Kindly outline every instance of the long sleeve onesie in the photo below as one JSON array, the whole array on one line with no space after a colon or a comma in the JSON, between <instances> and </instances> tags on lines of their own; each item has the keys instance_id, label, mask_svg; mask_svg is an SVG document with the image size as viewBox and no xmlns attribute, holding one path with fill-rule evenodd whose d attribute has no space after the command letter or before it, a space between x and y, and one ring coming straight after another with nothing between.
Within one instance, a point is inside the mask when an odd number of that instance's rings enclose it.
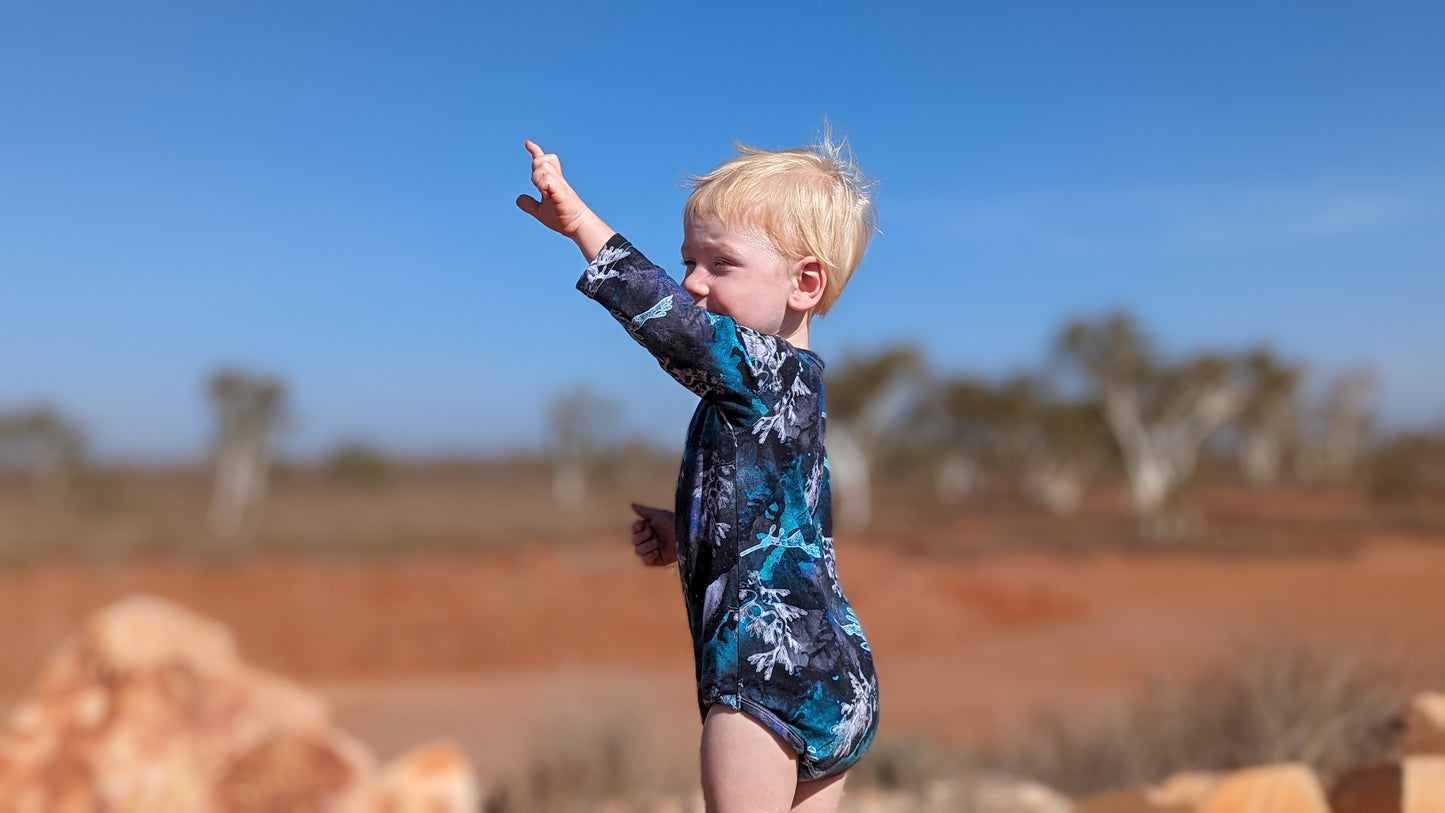
<instances>
[{"instance_id":1,"label":"long sleeve onesie","mask_svg":"<svg viewBox=\"0 0 1445 813\"><path fill-rule=\"evenodd\" d=\"M719 702L751 715L783 737L798 753L800 778L818 779L847 770L871 743L877 726L878 689L868 642L838 583L833 547L828 463L824 451L823 363L817 355L695 306L689 294L619 235L614 235L582 275L577 288L604 306L673 378L701 398L689 427L676 493L679 567L694 650L700 712Z\"/></svg>"}]
</instances>

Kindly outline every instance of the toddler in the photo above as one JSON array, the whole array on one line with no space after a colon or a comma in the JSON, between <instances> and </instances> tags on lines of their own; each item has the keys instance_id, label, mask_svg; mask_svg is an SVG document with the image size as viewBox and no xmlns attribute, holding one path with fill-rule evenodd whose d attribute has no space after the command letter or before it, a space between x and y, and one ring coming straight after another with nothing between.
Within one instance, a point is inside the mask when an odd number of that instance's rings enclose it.
<instances>
[{"instance_id":1,"label":"toddler","mask_svg":"<svg viewBox=\"0 0 1445 813\"><path fill-rule=\"evenodd\" d=\"M877 221L867 182L846 155L825 136L821 144L800 150L768 151L747 149L706 176L692 179L693 191L684 209L682 259L687 273L680 287L591 211L563 178L558 158L527 140L538 199L520 195L516 204L549 228L572 239L590 262L576 287L603 305L673 378L700 397L687 437L673 511L634 505L639 518L632 527L636 552L649 566L678 563L694 649L699 708L703 718L701 758L704 797L709 811L836 810L845 773L871 744L878 721L878 689L869 646L839 584L834 558L828 466L824 448L823 361L809 349L809 322L830 309L864 253Z\"/></svg>"}]
</instances>

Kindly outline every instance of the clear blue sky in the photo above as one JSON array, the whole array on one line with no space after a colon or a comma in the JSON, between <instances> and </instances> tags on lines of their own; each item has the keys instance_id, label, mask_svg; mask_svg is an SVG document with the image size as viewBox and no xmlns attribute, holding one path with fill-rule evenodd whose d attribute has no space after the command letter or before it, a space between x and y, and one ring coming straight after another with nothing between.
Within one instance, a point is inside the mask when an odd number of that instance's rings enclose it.
<instances>
[{"instance_id":1,"label":"clear blue sky","mask_svg":"<svg viewBox=\"0 0 1445 813\"><path fill-rule=\"evenodd\" d=\"M733 140L770 148L801 145L829 118L880 182L882 232L834 313L815 327L814 347L834 360L847 348L917 341L939 369L993 374L1040 362L1063 319L1128 307L1170 352L1267 344L1317 375L1373 365L1386 420L1421 424L1445 413L1445 5L1438 3L803 3L759 3L95 3L6 2L0 16L0 408L48 401L81 421L102 457L182 458L203 452L211 425L201 381L219 363L237 364L286 378L293 412L283 447L312 455L347 437L417 453L538 446L548 400L580 383L622 404L627 422L663 445L678 445L692 404L599 308L572 289L582 263L574 248L514 209L514 196L528 190L527 136L561 155L570 179L602 216L675 273L683 173L706 171L730 155Z\"/></svg>"}]
</instances>

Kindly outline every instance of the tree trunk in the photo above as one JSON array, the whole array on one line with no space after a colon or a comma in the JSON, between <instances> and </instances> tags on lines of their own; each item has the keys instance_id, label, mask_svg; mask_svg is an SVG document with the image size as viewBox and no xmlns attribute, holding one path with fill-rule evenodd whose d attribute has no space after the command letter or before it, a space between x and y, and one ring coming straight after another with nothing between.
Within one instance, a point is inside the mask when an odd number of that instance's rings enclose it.
<instances>
[{"instance_id":1,"label":"tree trunk","mask_svg":"<svg viewBox=\"0 0 1445 813\"><path fill-rule=\"evenodd\" d=\"M828 424L826 444L833 491L841 497L838 517L840 526L852 530L860 530L866 527L871 519L871 477L872 461L871 456L855 431L841 421L833 421Z\"/></svg>"},{"instance_id":2,"label":"tree trunk","mask_svg":"<svg viewBox=\"0 0 1445 813\"><path fill-rule=\"evenodd\" d=\"M955 503L963 499L971 492L978 480L978 467L974 460L970 457L955 453L949 453L940 465L935 481L935 489L940 500L946 503Z\"/></svg>"}]
</instances>

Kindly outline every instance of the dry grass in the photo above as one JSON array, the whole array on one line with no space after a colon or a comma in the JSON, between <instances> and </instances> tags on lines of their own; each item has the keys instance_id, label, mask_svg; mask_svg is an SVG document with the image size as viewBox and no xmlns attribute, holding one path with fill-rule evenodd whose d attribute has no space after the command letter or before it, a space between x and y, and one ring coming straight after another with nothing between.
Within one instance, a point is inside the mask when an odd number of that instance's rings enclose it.
<instances>
[{"instance_id":1,"label":"dry grass","mask_svg":"<svg viewBox=\"0 0 1445 813\"><path fill-rule=\"evenodd\" d=\"M60 502L38 498L17 478L0 478L0 567L18 567L44 562L103 564L141 560L172 559L226 562L254 556L368 562L420 555L507 553L542 539L566 546L625 529L631 500L671 503L677 461L631 461L600 473L581 507L561 511L551 500L550 472L543 460L513 459L393 466L383 480L337 479L330 470L290 468L275 472L263 511L248 520L239 539L218 541L208 534L206 519L212 481L208 473L195 469L92 471Z\"/></svg>"},{"instance_id":2,"label":"dry grass","mask_svg":"<svg viewBox=\"0 0 1445 813\"><path fill-rule=\"evenodd\" d=\"M1234 662L1215 667L1182 684L1157 682L1118 715L1083 723L1052 713L1043 715L1024 743L977 757L982 764L1039 780L1067 793L1082 795L1106 789L1157 782L1182 769L1221 771L1283 761L1304 761L1325 774L1388 757L1398 741L1400 712L1407 699L1404 664L1399 657L1359 651L1339 652L1304 646L1287 646L1252 652Z\"/></svg>"},{"instance_id":3,"label":"dry grass","mask_svg":"<svg viewBox=\"0 0 1445 813\"><path fill-rule=\"evenodd\" d=\"M625 457L596 472L591 491L581 506L560 510L552 500L549 468L543 460L524 458L422 463L361 461L374 468L338 473L336 465L277 469L264 510L248 522L240 540L210 539L205 523L212 479L204 469L90 470L77 480L64 501L41 498L14 474L0 474L0 568L47 562L98 564L161 559L232 561L252 556L368 562L417 555L486 555L546 541L566 546L617 534L630 520L629 501L671 504L678 461L671 455L651 453ZM873 523L866 535L840 528L840 533L926 556L982 556L1014 553L1089 554L1101 551L1307 556L1348 554L1378 530L1418 530L1426 536L1445 528L1445 497L1421 498L1407 506L1376 506L1360 488L1285 486L1256 491L1230 482L1202 483L1189 492L1183 509L1196 519L1200 534L1164 545L1139 540L1121 481L1095 483L1077 513L1062 517L1046 512L1005 479L990 480L957 504L939 502L925 471L887 471L875 482Z\"/></svg>"},{"instance_id":4,"label":"dry grass","mask_svg":"<svg viewBox=\"0 0 1445 813\"><path fill-rule=\"evenodd\" d=\"M660 776L649 762L649 746L627 721L617 717L603 725L575 731L569 736L558 736L550 752L536 758L519 774L504 779L489 791L483 803L484 813L570 813L603 809L620 813L655 811L663 799L676 801L688 798L694 791L684 777Z\"/></svg>"},{"instance_id":5,"label":"dry grass","mask_svg":"<svg viewBox=\"0 0 1445 813\"><path fill-rule=\"evenodd\" d=\"M881 737L874 742L865 755L849 773L848 784L851 789L874 788L889 791L920 793L934 780L947 777L954 777L967 768L963 752L956 749L942 749L918 737L896 737Z\"/></svg>"}]
</instances>

